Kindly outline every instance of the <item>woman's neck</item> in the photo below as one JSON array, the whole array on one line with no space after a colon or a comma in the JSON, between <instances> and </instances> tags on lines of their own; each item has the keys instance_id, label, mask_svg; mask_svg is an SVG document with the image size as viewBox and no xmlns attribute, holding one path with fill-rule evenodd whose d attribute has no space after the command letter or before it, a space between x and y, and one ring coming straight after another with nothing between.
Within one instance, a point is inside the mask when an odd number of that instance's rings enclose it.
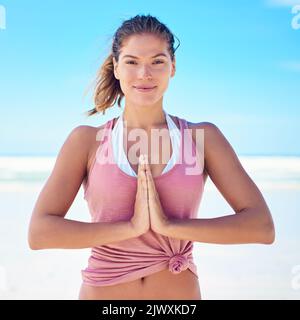
<instances>
[{"instance_id":1,"label":"woman's neck","mask_svg":"<svg viewBox=\"0 0 300 320\"><path fill-rule=\"evenodd\" d=\"M149 130L152 128L159 128L164 127L167 123L166 114L162 107L156 109L148 108L137 108L125 107L122 115L124 119L122 119L125 124L127 128L133 129L136 128L140 128L145 130Z\"/></svg>"}]
</instances>

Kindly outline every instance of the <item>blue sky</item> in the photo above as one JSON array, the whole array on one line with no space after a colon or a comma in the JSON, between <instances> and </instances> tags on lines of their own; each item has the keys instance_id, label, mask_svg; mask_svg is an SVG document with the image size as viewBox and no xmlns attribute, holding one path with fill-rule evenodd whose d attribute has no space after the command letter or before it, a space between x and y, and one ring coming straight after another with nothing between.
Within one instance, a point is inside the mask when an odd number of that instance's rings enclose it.
<instances>
[{"instance_id":1,"label":"blue sky","mask_svg":"<svg viewBox=\"0 0 300 320\"><path fill-rule=\"evenodd\" d=\"M208 121L217 125L239 155L253 154L300 155L300 107L300 13L292 13L292 8L298 1L285 0L169 1L103 1L0 1L0 7L5 8L5 29L0 29L0 115L2 120L0 130L0 155L39 154L56 154L69 133L75 127L82 124L97 126L118 115L121 110L116 106L107 111L105 116L99 115L87 118L83 113L92 107L92 90L87 91L105 56L109 53L112 35L123 21L137 14L152 14L168 26L180 41L180 45L176 52L177 69L164 98L164 110L192 122ZM299 23L299 28L293 28L292 19Z\"/></svg>"}]
</instances>

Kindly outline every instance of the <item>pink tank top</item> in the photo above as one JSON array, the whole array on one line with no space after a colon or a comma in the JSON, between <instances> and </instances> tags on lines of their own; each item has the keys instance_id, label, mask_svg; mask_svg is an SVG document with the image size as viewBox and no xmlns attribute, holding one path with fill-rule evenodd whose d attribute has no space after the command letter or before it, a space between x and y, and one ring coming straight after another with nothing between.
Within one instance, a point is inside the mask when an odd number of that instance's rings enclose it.
<instances>
[{"instance_id":1,"label":"pink tank top","mask_svg":"<svg viewBox=\"0 0 300 320\"><path fill-rule=\"evenodd\" d=\"M192 241L176 239L164 236L150 230L141 236L100 246L92 247L87 268L81 271L84 283L93 286L106 286L118 284L134 280L157 272L166 269L175 274L189 268L198 278L197 268L194 262L192 253L193 245ZM113 158L111 133L114 119L108 121L104 127L103 138L98 147L95 158L88 176L83 182L84 192L84 198L88 204L92 222L106 222L129 221L133 214L137 185L137 177L129 175L120 169ZM197 213L204 189L203 168L199 167L199 160L193 163L186 161L187 156L182 153L189 149L195 160L196 152L196 145L189 130L186 120L178 118L180 125L181 138L180 147L180 156L175 165L168 171L154 178L155 185L165 214L170 218L181 219L197 218ZM188 174L188 168L194 168L196 164L200 170L198 174Z\"/></svg>"}]
</instances>

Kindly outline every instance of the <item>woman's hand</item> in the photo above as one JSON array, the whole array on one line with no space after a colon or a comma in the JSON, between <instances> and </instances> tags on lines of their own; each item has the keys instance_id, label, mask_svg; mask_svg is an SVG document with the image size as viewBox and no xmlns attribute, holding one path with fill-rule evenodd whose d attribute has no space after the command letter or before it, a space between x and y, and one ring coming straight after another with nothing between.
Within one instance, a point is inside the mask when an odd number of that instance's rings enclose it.
<instances>
[{"instance_id":1,"label":"woman's hand","mask_svg":"<svg viewBox=\"0 0 300 320\"><path fill-rule=\"evenodd\" d=\"M145 165L142 160L142 156L140 156L139 161L138 171L137 186L137 190L135 203L134 210L134 214L130 222L134 229L137 233L137 236L141 235L147 232L150 228L150 219L148 201L147 179L146 176Z\"/></svg>"},{"instance_id":2,"label":"woman's hand","mask_svg":"<svg viewBox=\"0 0 300 320\"><path fill-rule=\"evenodd\" d=\"M162 234L170 222L168 218L164 213L159 197L158 193L156 189L149 164L147 155L144 155L145 167L147 181L148 193L148 201L150 216L150 223L151 229L155 232Z\"/></svg>"}]
</instances>

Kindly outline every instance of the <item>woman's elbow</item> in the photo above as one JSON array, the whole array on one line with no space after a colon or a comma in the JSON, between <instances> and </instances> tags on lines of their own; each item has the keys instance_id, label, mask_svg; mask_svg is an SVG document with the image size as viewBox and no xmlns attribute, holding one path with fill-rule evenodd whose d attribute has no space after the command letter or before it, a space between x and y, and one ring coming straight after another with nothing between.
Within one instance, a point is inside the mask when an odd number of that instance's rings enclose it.
<instances>
[{"instance_id":1,"label":"woman's elbow","mask_svg":"<svg viewBox=\"0 0 300 320\"><path fill-rule=\"evenodd\" d=\"M42 242L39 234L40 234L38 230L40 228L32 223L31 223L28 230L27 239L28 245L31 250L38 250L43 249Z\"/></svg>"},{"instance_id":2,"label":"woman's elbow","mask_svg":"<svg viewBox=\"0 0 300 320\"><path fill-rule=\"evenodd\" d=\"M27 238L28 245L31 250L38 250L42 248L40 247L38 242L35 237L35 236L32 231L29 230Z\"/></svg>"},{"instance_id":3,"label":"woman's elbow","mask_svg":"<svg viewBox=\"0 0 300 320\"><path fill-rule=\"evenodd\" d=\"M260 241L264 244L273 244L275 240L275 229L274 224L272 220L272 218L270 218L268 222L263 225L261 233L262 241Z\"/></svg>"},{"instance_id":4,"label":"woman's elbow","mask_svg":"<svg viewBox=\"0 0 300 320\"><path fill-rule=\"evenodd\" d=\"M34 242L30 239L28 239L28 244L30 249L33 250L38 250L42 249L42 248L38 246L36 242Z\"/></svg>"}]
</instances>

